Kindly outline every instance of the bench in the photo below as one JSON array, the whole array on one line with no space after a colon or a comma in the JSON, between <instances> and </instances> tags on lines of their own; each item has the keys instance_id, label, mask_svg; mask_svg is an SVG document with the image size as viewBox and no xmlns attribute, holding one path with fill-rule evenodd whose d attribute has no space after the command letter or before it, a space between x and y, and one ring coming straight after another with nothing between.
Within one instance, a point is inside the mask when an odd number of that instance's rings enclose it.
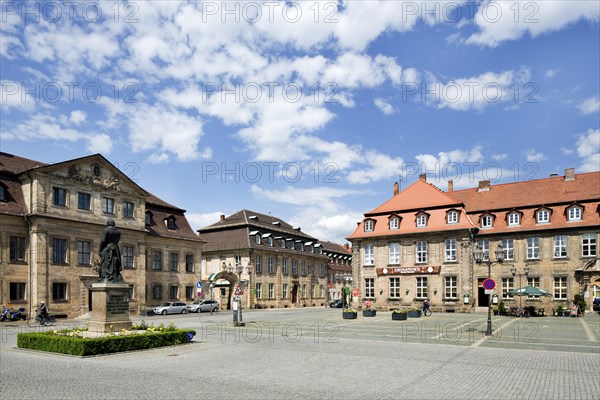
<instances>
[{"instance_id":1,"label":"bench","mask_svg":"<svg viewBox=\"0 0 600 400\"><path fill-rule=\"evenodd\" d=\"M538 308L537 313L538 316L545 316L545 309L543 308Z\"/></svg>"}]
</instances>

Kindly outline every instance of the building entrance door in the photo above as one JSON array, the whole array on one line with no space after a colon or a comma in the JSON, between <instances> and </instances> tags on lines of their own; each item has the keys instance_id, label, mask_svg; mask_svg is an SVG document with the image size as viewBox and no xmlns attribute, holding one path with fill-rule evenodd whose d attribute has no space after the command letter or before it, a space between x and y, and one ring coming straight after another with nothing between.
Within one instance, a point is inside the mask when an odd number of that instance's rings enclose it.
<instances>
[{"instance_id":1,"label":"building entrance door","mask_svg":"<svg viewBox=\"0 0 600 400\"><path fill-rule=\"evenodd\" d=\"M478 307L489 307L490 295L486 294L485 293L485 289L483 286L483 281L487 278L479 278L478 281Z\"/></svg>"},{"instance_id":2,"label":"building entrance door","mask_svg":"<svg viewBox=\"0 0 600 400\"><path fill-rule=\"evenodd\" d=\"M291 291L292 299L292 304L296 304L297 300L298 284L293 284L292 293Z\"/></svg>"}]
</instances>

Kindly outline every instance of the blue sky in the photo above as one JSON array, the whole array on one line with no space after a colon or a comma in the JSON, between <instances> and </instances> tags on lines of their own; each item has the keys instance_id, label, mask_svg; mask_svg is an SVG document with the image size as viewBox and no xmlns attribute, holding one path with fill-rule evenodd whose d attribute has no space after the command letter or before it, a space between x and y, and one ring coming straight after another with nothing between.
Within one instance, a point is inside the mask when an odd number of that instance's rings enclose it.
<instances>
[{"instance_id":1,"label":"blue sky","mask_svg":"<svg viewBox=\"0 0 600 400\"><path fill-rule=\"evenodd\" d=\"M309 1L298 2L236 1L23 2L2 1L0 53L1 108L0 150L45 162L56 162L100 152L148 191L187 210L187 217L196 229L243 208L278 216L322 240L344 241L365 213L391 197L395 180L405 188L422 174L445 191L447 179L453 179L455 189L476 186L479 179L490 179L495 183L541 178L573 166L579 172L600 170L600 7L598 1Z\"/></svg>"}]
</instances>

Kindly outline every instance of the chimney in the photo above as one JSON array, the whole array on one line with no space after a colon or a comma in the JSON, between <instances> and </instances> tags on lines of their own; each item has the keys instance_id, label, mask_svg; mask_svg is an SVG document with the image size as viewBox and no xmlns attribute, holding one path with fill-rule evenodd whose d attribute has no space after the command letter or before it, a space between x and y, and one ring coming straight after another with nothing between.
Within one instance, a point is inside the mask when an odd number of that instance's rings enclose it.
<instances>
[{"instance_id":1,"label":"chimney","mask_svg":"<svg viewBox=\"0 0 600 400\"><path fill-rule=\"evenodd\" d=\"M448 187L447 192L452 192L453 190L453 180L448 180Z\"/></svg>"},{"instance_id":2,"label":"chimney","mask_svg":"<svg viewBox=\"0 0 600 400\"><path fill-rule=\"evenodd\" d=\"M425 182L427 181L426 176L426 174L420 174L419 177L420 180Z\"/></svg>"},{"instance_id":3,"label":"chimney","mask_svg":"<svg viewBox=\"0 0 600 400\"><path fill-rule=\"evenodd\" d=\"M399 186L398 182L395 182L394 185L394 195L397 195L399 192Z\"/></svg>"},{"instance_id":4,"label":"chimney","mask_svg":"<svg viewBox=\"0 0 600 400\"><path fill-rule=\"evenodd\" d=\"M487 191L491 190L490 189L490 180L482 180L484 181L479 181L479 185L478 192Z\"/></svg>"},{"instance_id":5,"label":"chimney","mask_svg":"<svg viewBox=\"0 0 600 400\"><path fill-rule=\"evenodd\" d=\"M565 171L565 176L564 180L567 181L575 180L575 168L566 168Z\"/></svg>"},{"instance_id":6,"label":"chimney","mask_svg":"<svg viewBox=\"0 0 600 400\"><path fill-rule=\"evenodd\" d=\"M224 221L225 220L225 216L226 215L222 214L220 216L220 221Z\"/></svg>"}]
</instances>

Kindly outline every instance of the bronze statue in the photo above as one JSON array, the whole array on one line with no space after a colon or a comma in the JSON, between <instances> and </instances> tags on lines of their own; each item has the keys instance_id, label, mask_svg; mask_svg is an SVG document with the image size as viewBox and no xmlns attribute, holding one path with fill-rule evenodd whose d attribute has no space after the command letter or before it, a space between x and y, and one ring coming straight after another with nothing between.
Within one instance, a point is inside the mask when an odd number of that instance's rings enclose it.
<instances>
[{"instance_id":1,"label":"bronze statue","mask_svg":"<svg viewBox=\"0 0 600 400\"><path fill-rule=\"evenodd\" d=\"M107 221L107 226L104 231L100 243L100 251L99 282L111 282L115 283L120 282L124 282L121 272L122 265L121 262L121 252L118 244L121 235L119 231L115 226L115 222L112 218Z\"/></svg>"}]
</instances>

